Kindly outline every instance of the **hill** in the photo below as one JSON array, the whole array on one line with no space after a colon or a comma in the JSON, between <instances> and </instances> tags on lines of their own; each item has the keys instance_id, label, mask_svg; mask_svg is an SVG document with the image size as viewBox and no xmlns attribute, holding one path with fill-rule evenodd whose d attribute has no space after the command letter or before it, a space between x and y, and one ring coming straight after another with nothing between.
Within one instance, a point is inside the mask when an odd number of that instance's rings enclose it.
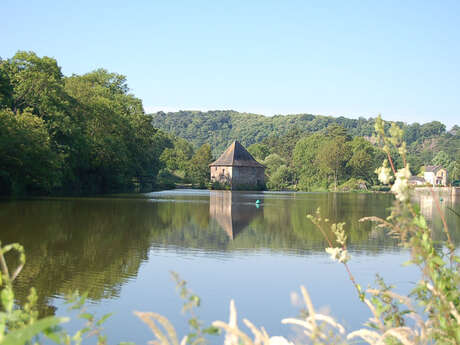
<instances>
[{"instance_id":1,"label":"hill","mask_svg":"<svg viewBox=\"0 0 460 345\"><path fill-rule=\"evenodd\" d=\"M295 130L305 135L312 134L322 130L334 123L347 129L348 134L352 136L371 137L374 131L375 118L366 119L362 117L357 119L307 114L277 115L270 117L257 114L229 111L211 111L205 112L197 111L161 112L150 114L153 126L189 141L196 148L205 143L209 143L215 156L223 152L232 141L238 140L247 147L255 143L262 142L271 137L282 137ZM452 147L451 143L452 139L458 140L460 132L457 125L447 133L445 125L438 121L434 121L424 124L408 124L398 121L398 125L404 129L406 143L419 153L426 151L427 160L433 159L433 153L445 149L452 151L459 148L458 141ZM450 152L450 156L455 156L455 152Z\"/></svg>"},{"instance_id":2,"label":"hill","mask_svg":"<svg viewBox=\"0 0 460 345\"><path fill-rule=\"evenodd\" d=\"M150 114L153 126L189 141L197 148L205 143L210 143L215 156L223 151L233 140L238 140L247 147L255 143L261 142L272 135L283 136L296 127L303 132L312 133L322 130L332 123L338 124L346 128L352 136L370 136L373 132L374 120L362 118L356 119L350 119L343 117L336 118L328 116L304 114L266 116L252 113L242 113L230 110L226 111L211 111L205 112L197 111L161 112Z\"/></svg>"}]
</instances>

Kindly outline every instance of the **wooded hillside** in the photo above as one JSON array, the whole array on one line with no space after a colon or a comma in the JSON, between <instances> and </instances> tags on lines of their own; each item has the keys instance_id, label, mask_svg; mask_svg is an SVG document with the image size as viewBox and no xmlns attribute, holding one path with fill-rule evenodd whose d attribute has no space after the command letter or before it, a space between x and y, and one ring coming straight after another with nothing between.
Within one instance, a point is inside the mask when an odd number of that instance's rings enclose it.
<instances>
[{"instance_id":1,"label":"wooded hillside","mask_svg":"<svg viewBox=\"0 0 460 345\"><path fill-rule=\"evenodd\" d=\"M261 142L270 137L281 137L295 130L301 132L304 136L323 130L333 123L344 127L351 136L371 137L374 132L375 118L366 119L362 117L356 119L308 114L276 115L271 117L249 113L242 113L229 110L227 111L211 111L205 112L197 111L161 112L150 114L154 127L162 129L174 135L189 140L196 148L205 143L211 144L213 154L217 155L223 152L232 141L239 140L245 147ZM446 149L451 151L460 148L460 141L456 141L456 146L452 144L451 140L458 140L460 127L456 126L447 133L445 125L438 121L434 121L424 124L407 124L403 122L396 123L405 130L405 140L408 145L416 143L413 151L423 152L429 146L431 153ZM426 159L431 160L431 156Z\"/></svg>"}]
</instances>

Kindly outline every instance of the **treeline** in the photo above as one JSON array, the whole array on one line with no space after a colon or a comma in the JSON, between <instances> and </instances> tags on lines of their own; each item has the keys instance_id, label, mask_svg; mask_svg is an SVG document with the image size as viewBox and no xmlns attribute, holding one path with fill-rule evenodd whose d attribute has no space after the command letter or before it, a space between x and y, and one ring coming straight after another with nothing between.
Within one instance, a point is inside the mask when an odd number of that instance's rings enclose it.
<instances>
[{"instance_id":1,"label":"treeline","mask_svg":"<svg viewBox=\"0 0 460 345\"><path fill-rule=\"evenodd\" d=\"M318 190L351 190L371 188L380 184L375 171L382 163L386 155L375 143L373 137L352 137L344 127L334 124L313 134L307 134L295 128L282 137L271 136L259 143L249 146L248 150L267 167L266 173L268 181L268 187L272 189L294 189L307 191ZM455 133L447 133L438 139L437 150L428 154L429 150L423 149L424 141L413 141L409 146L408 161L413 175L423 175L424 165L440 165L448 169L448 184L460 179L460 131ZM392 152L396 168L403 167L403 162L398 152Z\"/></svg>"},{"instance_id":2,"label":"treeline","mask_svg":"<svg viewBox=\"0 0 460 345\"><path fill-rule=\"evenodd\" d=\"M344 190L365 188L377 184L375 169L380 166L384 158L384 154L374 143L373 138L375 119L350 119L343 117L338 118L306 114L266 117L261 115L224 111L199 112L195 111L183 111L174 113L161 113L151 114L154 125L187 140L196 147L209 142L215 157L222 153L233 140L239 140L262 163L267 167L267 188L276 189L319 190L340 188ZM449 183L460 178L460 127L455 126L447 133L445 125L437 121L421 125L396 122L404 130L404 139L408 146L408 157L413 175L421 174L423 166L432 164L445 166L449 171ZM397 159L396 164L402 166L402 162Z\"/></svg>"},{"instance_id":3,"label":"treeline","mask_svg":"<svg viewBox=\"0 0 460 345\"><path fill-rule=\"evenodd\" d=\"M365 189L378 183L375 171L384 159L384 152L362 137L351 137L343 127L333 124L325 129L311 135L304 136L301 132L295 130L280 138L274 137L269 137L261 143L251 145L248 149L250 153L266 166L267 186L271 189L295 189L307 191L322 190L344 190Z\"/></svg>"},{"instance_id":4,"label":"treeline","mask_svg":"<svg viewBox=\"0 0 460 345\"><path fill-rule=\"evenodd\" d=\"M266 116L248 113L241 113L230 110L228 111L214 111L202 112L198 111L160 112L151 115L154 126L174 135L185 139L192 143L194 147L198 147L206 143L210 143L214 156L222 153L232 141L239 140L245 147L258 143L271 136L275 135L280 137L286 135L294 129L300 131L305 135L316 133L334 124L341 126L346 129L350 136L371 137L374 132L375 118L366 119L362 117L355 119L317 115L305 114ZM410 145L414 143L420 144L427 140L437 139L447 134L445 125L436 120L422 125L417 123L409 124L402 122L396 122L405 132L404 140ZM455 126L451 132L459 131L459 127Z\"/></svg>"},{"instance_id":5,"label":"treeline","mask_svg":"<svg viewBox=\"0 0 460 345\"><path fill-rule=\"evenodd\" d=\"M240 140L267 168L268 187L274 189L296 189L305 190L346 188L376 184L374 169L382 163L382 154L372 142L375 119L351 119L305 114L267 117L260 115L228 111L160 113L145 115L141 100L130 93L124 76L101 69L82 75L64 76L56 60L48 57L38 57L34 52L19 52L12 58L0 61L0 195L38 193L101 193L132 190L151 190L156 187L172 187L183 184L205 187L209 182L209 163L224 151L233 140ZM404 130L404 138L408 144L410 164L414 174L418 174L422 166L429 164L444 165L448 170L451 181L460 178L460 129L457 125L448 132L442 123L435 121L423 125L398 123Z\"/></svg>"},{"instance_id":6,"label":"treeline","mask_svg":"<svg viewBox=\"0 0 460 345\"><path fill-rule=\"evenodd\" d=\"M144 114L141 100L130 94L124 76L101 69L82 75L64 76L56 60L48 57L38 57L34 52L19 52L8 60L0 60L0 194L49 193L53 192L78 193L94 193L127 190L146 185L151 187L157 183L157 176L162 166L160 157L164 149L173 146L172 139L154 127L150 118Z\"/></svg>"}]
</instances>

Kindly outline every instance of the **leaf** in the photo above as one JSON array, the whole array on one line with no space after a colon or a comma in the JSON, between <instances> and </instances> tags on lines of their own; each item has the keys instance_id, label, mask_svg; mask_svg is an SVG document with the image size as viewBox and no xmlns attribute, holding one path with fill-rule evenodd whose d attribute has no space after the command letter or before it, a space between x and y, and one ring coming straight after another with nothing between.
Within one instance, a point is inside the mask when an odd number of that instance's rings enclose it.
<instances>
[{"instance_id":1,"label":"leaf","mask_svg":"<svg viewBox=\"0 0 460 345\"><path fill-rule=\"evenodd\" d=\"M0 296L1 301L4 308L7 313L11 313L14 303L14 295L13 291L10 287L6 287L8 288L5 288L1 291Z\"/></svg>"},{"instance_id":2,"label":"leaf","mask_svg":"<svg viewBox=\"0 0 460 345\"><path fill-rule=\"evenodd\" d=\"M211 335L215 335L220 334L220 329L216 327L212 326L209 327L204 329L203 328L203 333L209 334Z\"/></svg>"},{"instance_id":3,"label":"leaf","mask_svg":"<svg viewBox=\"0 0 460 345\"><path fill-rule=\"evenodd\" d=\"M196 306L200 306L201 301L199 296L195 295L192 295L190 298L190 302L191 300L194 304L195 303Z\"/></svg>"},{"instance_id":4,"label":"leaf","mask_svg":"<svg viewBox=\"0 0 460 345\"><path fill-rule=\"evenodd\" d=\"M56 327L51 327L43 331L46 337L47 337L51 340L57 344L61 344L62 343L61 338L61 334L57 333Z\"/></svg>"},{"instance_id":5,"label":"leaf","mask_svg":"<svg viewBox=\"0 0 460 345\"><path fill-rule=\"evenodd\" d=\"M52 327L65 322L69 322L69 318L57 318L52 316L41 319L32 324L20 329L11 332L6 335L2 341L2 345L13 345L24 344L34 337L48 328Z\"/></svg>"},{"instance_id":6,"label":"leaf","mask_svg":"<svg viewBox=\"0 0 460 345\"><path fill-rule=\"evenodd\" d=\"M414 263L410 260L403 262L402 265L404 267L412 265Z\"/></svg>"},{"instance_id":7,"label":"leaf","mask_svg":"<svg viewBox=\"0 0 460 345\"><path fill-rule=\"evenodd\" d=\"M94 317L92 314L88 313L83 313L79 315L79 317L85 319L89 321L91 321L95 318Z\"/></svg>"},{"instance_id":8,"label":"leaf","mask_svg":"<svg viewBox=\"0 0 460 345\"><path fill-rule=\"evenodd\" d=\"M436 257L432 258L432 262L437 265L440 266L444 266L445 264L445 262L438 256L434 256Z\"/></svg>"},{"instance_id":9,"label":"leaf","mask_svg":"<svg viewBox=\"0 0 460 345\"><path fill-rule=\"evenodd\" d=\"M196 329L200 328L199 327L199 324L196 318L192 318L188 320L189 325L193 328Z\"/></svg>"},{"instance_id":10,"label":"leaf","mask_svg":"<svg viewBox=\"0 0 460 345\"><path fill-rule=\"evenodd\" d=\"M98 321L97 320L96 326L99 326L103 324L109 317L113 315L113 313L109 313L105 315Z\"/></svg>"}]
</instances>

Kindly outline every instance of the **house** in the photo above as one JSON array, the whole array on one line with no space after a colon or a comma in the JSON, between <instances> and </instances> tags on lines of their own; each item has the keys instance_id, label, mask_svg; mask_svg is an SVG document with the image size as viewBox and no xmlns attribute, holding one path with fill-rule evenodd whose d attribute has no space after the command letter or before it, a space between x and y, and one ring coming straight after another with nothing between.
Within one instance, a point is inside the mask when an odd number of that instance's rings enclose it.
<instances>
[{"instance_id":1,"label":"house","mask_svg":"<svg viewBox=\"0 0 460 345\"><path fill-rule=\"evenodd\" d=\"M221 184L230 186L233 189L262 189L265 184L264 180L265 176L265 166L256 161L252 156L238 141L234 141L220 157L214 162L210 164L211 182L217 182Z\"/></svg>"},{"instance_id":2,"label":"house","mask_svg":"<svg viewBox=\"0 0 460 345\"><path fill-rule=\"evenodd\" d=\"M416 186L418 186L426 184L426 182L424 178L423 177L415 176L411 176L408 181L409 185Z\"/></svg>"},{"instance_id":3,"label":"house","mask_svg":"<svg viewBox=\"0 0 460 345\"><path fill-rule=\"evenodd\" d=\"M434 186L447 186L447 170L441 166L425 166L424 177L425 181L430 184Z\"/></svg>"}]
</instances>

